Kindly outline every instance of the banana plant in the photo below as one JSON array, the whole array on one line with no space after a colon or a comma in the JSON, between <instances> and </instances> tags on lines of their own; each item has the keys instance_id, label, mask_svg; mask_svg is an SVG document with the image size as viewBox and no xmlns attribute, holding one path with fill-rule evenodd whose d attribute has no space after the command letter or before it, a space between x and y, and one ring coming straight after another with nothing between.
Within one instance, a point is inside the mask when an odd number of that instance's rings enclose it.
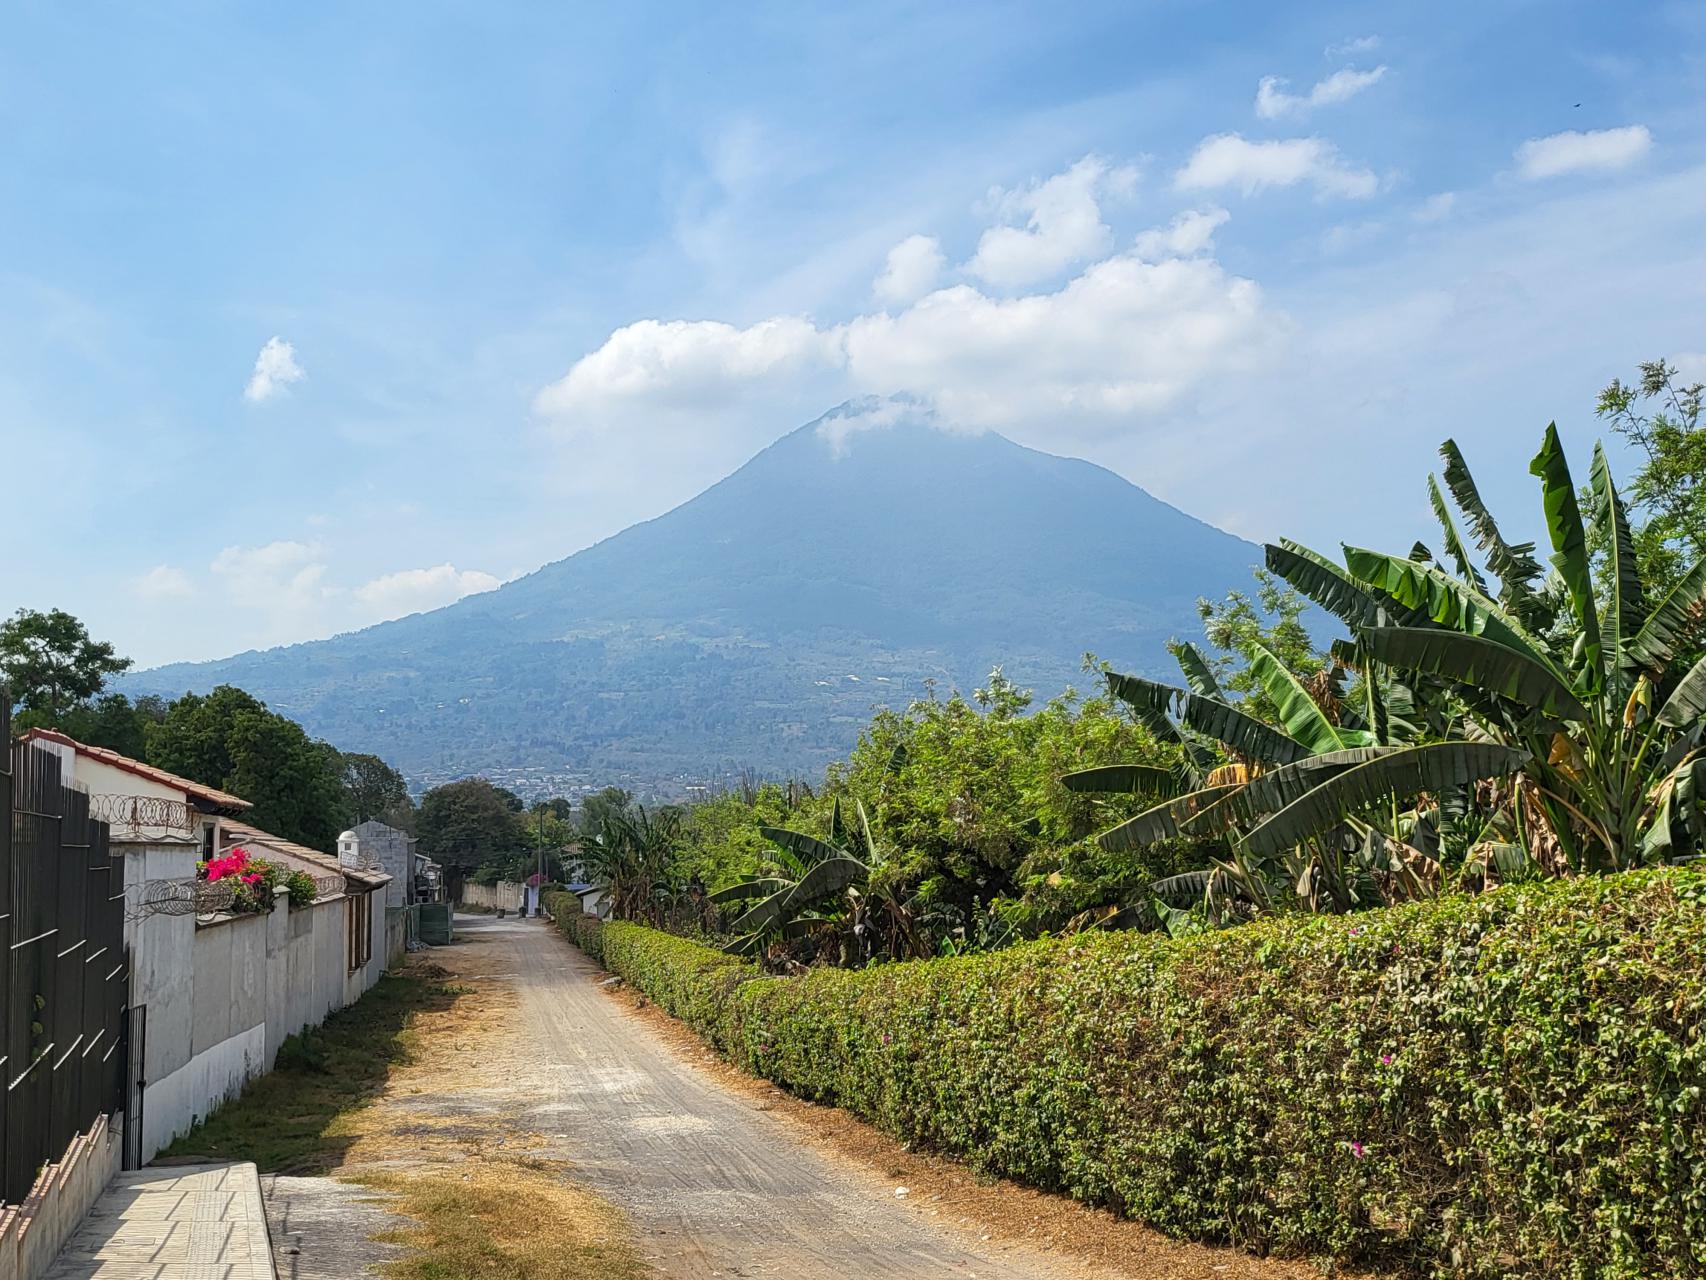
<instances>
[{"instance_id":1,"label":"banana plant","mask_svg":"<svg viewBox=\"0 0 1706 1280\"><path fill-rule=\"evenodd\" d=\"M1375 681L1364 676L1364 710L1313 693L1267 649L1255 643L1246 650L1249 666L1278 712L1278 727L1256 719L1223 697L1195 648L1181 645L1176 653L1191 688L1184 689L1110 672L1108 686L1160 736L1185 748L1187 765L1178 772L1128 765L1080 771L1062 778L1069 790L1145 794L1158 803L1097 837L1112 852L1180 836L1221 836L1230 854L1201 870L1162 879L1150 888L1164 900L1205 902L1217 919L1279 908L1290 890L1312 910L1344 910L1436 892L1442 879L1438 861L1405 841L1403 798L1460 791L1483 779L1511 772L1523 754L1495 744L1468 742L1422 743L1394 741ZM1219 755L1204 740L1216 742L1233 763L1210 767Z\"/></svg>"},{"instance_id":2,"label":"banana plant","mask_svg":"<svg viewBox=\"0 0 1706 1280\"><path fill-rule=\"evenodd\" d=\"M753 902L730 928L736 936L724 949L731 954L755 955L769 943L827 930L847 930L846 950L863 960L879 945L894 955L924 955L929 953L906 905L872 880L881 860L864 806L856 801L857 829L847 827L839 799L833 805L828 840L821 840L806 833L766 826L759 833L774 844L773 867L710 896L716 905Z\"/></svg>"},{"instance_id":3,"label":"banana plant","mask_svg":"<svg viewBox=\"0 0 1706 1280\"><path fill-rule=\"evenodd\" d=\"M1430 562L1346 546L1342 566L1291 542L1267 547L1268 568L1348 624L1367 662L1444 683L1474 742L1506 747L1523 755L1508 807L1516 844L1532 853L1553 850L1558 870L1609 871L1702 851L1701 718L1706 709L1706 658L1684 672L1672 668L1706 619L1706 561L1693 565L1663 599L1651 600L1637 568L1629 519L1601 446L1593 451L1586 518L1555 425L1550 425L1529 470L1539 483L1553 569L1542 582L1531 544L1510 544L1484 504L1455 442L1442 445L1446 483L1481 553L1484 570L1475 564L1434 481L1429 486L1457 574ZM1589 547L1603 547L1597 566Z\"/></svg>"}]
</instances>

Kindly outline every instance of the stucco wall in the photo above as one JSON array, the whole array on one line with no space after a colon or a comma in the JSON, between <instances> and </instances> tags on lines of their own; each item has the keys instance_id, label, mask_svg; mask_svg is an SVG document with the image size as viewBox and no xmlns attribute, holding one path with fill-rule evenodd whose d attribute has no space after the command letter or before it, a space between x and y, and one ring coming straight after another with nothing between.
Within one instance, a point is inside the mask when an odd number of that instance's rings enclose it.
<instances>
[{"instance_id":1,"label":"stucco wall","mask_svg":"<svg viewBox=\"0 0 1706 1280\"><path fill-rule=\"evenodd\" d=\"M500 881L497 885L488 886L465 882L462 888L461 905L494 910L501 907L510 912L514 912L520 907L524 886L516 882Z\"/></svg>"},{"instance_id":2,"label":"stucco wall","mask_svg":"<svg viewBox=\"0 0 1706 1280\"><path fill-rule=\"evenodd\" d=\"M197 922L193 917L151 916L137 924L132 1001L147 1006L146 1088L143 1100L142 1157L145 1162L256 1076L271 1068L285 1039L359 997L381 977L386 963L385 893L380 891L350 899L338 897L293 910L281 893L271 913ZM353 973L348 970L349 901L359 902L371 914L373 957Z\"/></svg>"}]
</instances>

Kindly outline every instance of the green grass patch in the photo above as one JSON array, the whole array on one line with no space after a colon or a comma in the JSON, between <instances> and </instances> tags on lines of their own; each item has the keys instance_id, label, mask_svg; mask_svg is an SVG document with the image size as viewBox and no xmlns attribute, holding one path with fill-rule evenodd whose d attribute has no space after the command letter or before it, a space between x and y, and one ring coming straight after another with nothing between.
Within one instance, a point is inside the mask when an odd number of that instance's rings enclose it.
<instances>
[{"instance_id":1,"label":"green grass patch","mask_svg":"<svg viewBox=\"0 0 1706 1280\"><path fill-rule=\"evenodd\" d=\"M386 975L356 1003L332 1014L322 1025L291 1036L281 1045L274 1071L250 1081L239 1097L226 1103L161 1153L162 1158L198 1156L254 1162L263 1173L318 1174L338 1166L357 1134L342 1123L381 1095L391 1070L413 1057L411 1025L419 1014L449 1008L459 991L430 973L415 971Z\"/></svg>"}]
</instances>

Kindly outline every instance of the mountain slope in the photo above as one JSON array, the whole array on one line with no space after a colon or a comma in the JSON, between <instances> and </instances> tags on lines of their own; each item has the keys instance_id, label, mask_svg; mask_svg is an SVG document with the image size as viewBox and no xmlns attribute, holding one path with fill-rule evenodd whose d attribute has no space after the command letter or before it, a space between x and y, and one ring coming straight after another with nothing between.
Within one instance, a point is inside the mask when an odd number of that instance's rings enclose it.
<instances>
[{"instance_id":1,"label":"mountain slope","mask_svg":"<svg viewBox=\"0 0 1706 1280\"><path fill-rule=\"evenodd\" d=\"M123 682L133 691L179 692L235 682L344 748L380 752L422 782L480 769L522 781L513 771L531 769L542 783L627 779L643 785L714 776L749 763L767 772L814 771L848 747L875 703L904 704L926 684L969 689L995 665L1046 695L1076 680L1086 650L1134 670L1169 671L1165 640L1199 633L1194 600L1247 585L1256 547L1181 513L1100 466L1025 449L999 436L943 432L903 405L893 425L839 434L867 406L845 407L790 434L687 504L495 590L437 610L332 639L140 673Z\"/></svg>"}]
</instances>

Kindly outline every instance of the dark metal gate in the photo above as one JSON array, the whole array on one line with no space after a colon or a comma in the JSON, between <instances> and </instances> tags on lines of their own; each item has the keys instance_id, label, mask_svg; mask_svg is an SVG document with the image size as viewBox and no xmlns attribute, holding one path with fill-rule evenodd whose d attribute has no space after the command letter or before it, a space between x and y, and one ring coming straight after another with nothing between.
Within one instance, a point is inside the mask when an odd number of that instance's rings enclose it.
<instances>
[{"instance_id":1,"label":"dark metal gate","mask_svg":"<svg viewBox=\"0 0 1706 1280\"><path fill-rule=\"evenodd\" d=\"M42 1167L60 1157L77 1133L122 1108L127 1063L122 1034L128 990L128 966L123 943L124 905L123 867L109 852L107 825L90 817L88 796L69 785L56 754L35 745L11 743L9 697L0 691L0 758L8 802L0 805L0 1000L5 1011L0 1043L0 1201L17 1204L26 1196Z\"/></svg>"}]
</instances>

